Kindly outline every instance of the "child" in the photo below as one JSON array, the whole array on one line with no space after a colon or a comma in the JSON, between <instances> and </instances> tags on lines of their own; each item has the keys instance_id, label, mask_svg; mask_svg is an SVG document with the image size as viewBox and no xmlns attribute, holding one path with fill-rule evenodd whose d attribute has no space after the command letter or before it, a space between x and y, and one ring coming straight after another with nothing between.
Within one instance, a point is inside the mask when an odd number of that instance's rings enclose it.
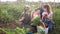
<instances>
[{"instance_id":1,"label":"child","mask_svg":"<svg viewBox=\"0 0 60 34\"><path fill-rule=\"evenodd\" d=\"M52 11L50 10L50 6L49 5L45 5L44 8L44 12L42 14L42 21L47 24L48 24L48 28L51 32L52 30L52 25L53 27L52 18Z\"/></svg>"},{"instance_id":2,"label":"child","mask_svg":"<svg viewBox=\"0 0 60 34\"><path fill-rule=\"evenodd\" d=\"M50 9L46 9L48 8L46 4L44 7L44 12L42 14L42 20L44 27L45 34L48 34L49 25L47 21L49 21L49 16L48 18L49 12L48 14L49 10Z\"/></svg>"}]
</instances>

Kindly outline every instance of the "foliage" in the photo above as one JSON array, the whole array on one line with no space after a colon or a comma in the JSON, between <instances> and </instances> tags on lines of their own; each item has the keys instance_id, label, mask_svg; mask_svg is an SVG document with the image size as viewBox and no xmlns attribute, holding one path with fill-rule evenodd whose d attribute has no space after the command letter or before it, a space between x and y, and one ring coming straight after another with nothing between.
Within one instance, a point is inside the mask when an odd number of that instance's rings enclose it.
<instances>
[{"instance_id":1,"label":"foliage","mask_svg":"<svg viewBox=\"0 0 60 34\"><path fill-rule=\"evenodd\" d=\"M37 14L32 20L32 25L38 25L39 21L39 16Z\"/></svg>"},{"instance_id":2,"label":"foliage","mask_svg":"<svg viewBox=\"0 0 60 34\"><path fill-rule=\"evenodd\" d=\"M37 26L38 33L45 34L44 27L40 26Z\"/></svg>"},{"instance_id":3,"label":"foliage","mask_svg":"<svg viewBox=\"0 0 60 34\"><path fill-rule=\"evenodd\" d=\"M55 28L52 34L59 34L60 32L59 33L60 29L60 26L59 28L60 24L60 9L55 7L51 9L53 9L53 14L54 12L53 16L54 26Z\"/></svg>"},{"instance_id":4,"label":"foliage","mask_svg":"<svg viewBox=\"0 0 60 34\"><path fill-rule=\"evenodd\" d=\"M13 20L15 20L15 19L19 19L23 11L25 10L22 9L24 8L24 4L21 4L21 5L0 5L0 21L2 21L3 23L7 23ZM55 34L58 33L59 34L60 33L60 9L59 9L59 4L58 7L54 7L53 5L52 8L53 10L52 10L54 14L53 16L53 20L55 22L55 30L57 31L53 33L53 34L55 33ZM32 8L30 9L32 10L37 7L37 4L36 5L31 5ZM8 32L9 29L5 29L5 28L1 29L1 30ZM1 22L0 23L1 23ZM35 23L35 22L34 22ZM19 29L20 29L20 28ZM5 29L5 30L4 30Z\"/></svg>"},{"instance_id":5,"label":"foliage","mask_svg":"<svg viewBox=\"0 0 60 34\"><path fill-rule=\"evenodd\" d=\"M5 28L0 28L0 30L1 30L7 34L15 34L14 30L12 30Z\"/></svg>"},{"instance_id":6,"label":"foliage","mask_svg":"<svg viewBox=\"0 0 60 34\"><path fill-rule=\"evenodd\" d=\"M20 34L25 34L26 33L24 28L20 28L18 26L15 30L18 34L22 33Z\"/></svg>"},{"instance_id":7,"label":"foliage","mask_svg":"<svg viewBox=\"0 0 60 34\"><path fill-rule=\"evenodd\" d=\"M17 6L14 6L14 5L0 5L0 20L5 23L7 23L13 20L19 19L21 14L22 14L22 11L23 11L23 6L19 6L17 5ZM18 7L17 6L18 6Z\"/></svg>"},{"instance_id":8,"label":"foliage","mask_svg":"<svg viewBox=\"0 0 60 34\"><path fill-rule=\"evenodd\" d=\"M26 33L24 29L24 28L15 27L17 28L13 29L1 28L0 29L1 30L7 34L17 34L15 33L19 34L22 33L20 34L25 34Z\"/></svg>"}]
</instances>

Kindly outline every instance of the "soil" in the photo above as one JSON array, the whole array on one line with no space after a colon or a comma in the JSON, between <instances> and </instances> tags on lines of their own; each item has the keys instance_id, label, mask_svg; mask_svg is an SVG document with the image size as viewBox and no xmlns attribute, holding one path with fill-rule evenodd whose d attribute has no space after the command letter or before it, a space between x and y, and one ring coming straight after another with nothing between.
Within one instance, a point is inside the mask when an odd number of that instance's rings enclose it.
<instances>
[{"instance_id":1,"label":"soil","mask_svg":"<svg viewBox=\"0 0 60 34\"><path fill-rule=\"evenodd\" d=\"M0 34L7 34L1 30L0 29Z\"/></svg>"},{"instance_id":2,"label":"soil","mask_svg":"<svg viewBox=\"0 0 60 34\"><path fill-rule=\"evenodd\" d=\"M0 28L6 28L13 29L17 27L17 26L20 27L20 23L18 20L19 23L16 22L18 21L13 20L15 21L11 21L10 23L0 23Z\"/></svg>"}]
</instances>

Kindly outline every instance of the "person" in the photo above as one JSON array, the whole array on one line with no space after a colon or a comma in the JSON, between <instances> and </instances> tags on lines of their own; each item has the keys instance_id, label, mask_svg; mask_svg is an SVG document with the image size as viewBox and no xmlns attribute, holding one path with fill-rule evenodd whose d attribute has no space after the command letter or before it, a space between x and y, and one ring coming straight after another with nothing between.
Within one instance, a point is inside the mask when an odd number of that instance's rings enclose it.
<instances>
[{"instance_id":1,"label":"person","mask_svg":"<svg viewBox=\"0 0 60 34\"><path fill-rule=\"evenodd\" d=\"M40 13L39 11L40 17L40 22L38 26L40 28L36 28L38 29L38 34L40 32L41 34L41 31L45 32L45 34L48 34L48 24L44 23L46 24L43 24L42 19L43 16L42 15L44 11L44 4L43 4L39 7ZM42 29L43 30L40 29L41 27ZM41 24L40 25L40 23L41 23Z\"/></svg>"},{"instance_id":2,"label":"person","mask_svg":"<svg viewBox=\"0 0 60 34\"><path fill-rule=\"evenodd\" d=\"M43 10L44 4L41 4L39 8L40 8L40 19L41 17L40 21L42 18L42 13L45 11Z\"/></svg>"},{"instance_id":3,"label":"person","mask_svg":"<svg viewBox=\"0 0 60 34\"><path fill-rule=\"evenodd\" d=\"M52 19L53 11L52 13L51 9L49 5L44 5L44 12L42 14L42 21L47 24L48 24L49 30L50 31L52 31L53 25Z\"/></svg>"},{"instance_id":4,"label":"person","mask_svg":"<svg viewBox=\"0 0 60 34\"><path fill-rule=\"evenodd\" d=\"M32 13L31 15L31 19L33 19L35 16L39 16L40 14L39 15L40 10L39 9L35 9ZM33 33L37 33L37 25L39 24L35 25L35 23L34 23L31 25L31 29ZM32 20L30 21L34 22Z\"/></svg>"},{"instance_id":5,"label":"person","mask_svg":"<svg viewBox=\"0 0 60 34\"><path fill-rule=\"evenodd\" d=\"M26 28L30 26L31 20L30 10L30 6L29 5L25 5L24 12L24 13L19 21L21 21L22 22L21 27L22 27Z\"/></svg>"},{"instance_id":6,"label":"person","mask_svg":"<svg viewBox=\"0 0 60 34\"><path fill-rule=\"evenodd\" d=\"M37 15L41 18L40 19L39 23L43 21L41 20L42 18L42 13L44 12L43 7L44 5L43 4L39 4L39 7L32 11L31 15L31 19L36 16ZM34 27L37 28L37 26ZM35 30L37 31L36 28ZM36 12L36 10L37 10L37 11ZM39 24L38 23L38 25L39 25ZM35 15L35 16L34 16L34 15Z\"/></svg>"}]
</instances>

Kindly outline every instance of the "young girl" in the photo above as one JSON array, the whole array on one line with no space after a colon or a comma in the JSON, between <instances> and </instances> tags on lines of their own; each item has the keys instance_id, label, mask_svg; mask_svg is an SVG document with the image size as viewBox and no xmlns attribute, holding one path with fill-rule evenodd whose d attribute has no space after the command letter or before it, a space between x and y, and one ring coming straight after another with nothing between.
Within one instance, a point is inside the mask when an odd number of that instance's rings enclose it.
<instances>
[{"instance_id":1,"label":"young girl","mask_svg":"<svg viewBox=\"0 0 60 34\"><path fill-rule=\"evenodd\" d=\"M53 26L52 19L53 12L50 10L50 6L49 5L45 5L44 8L44 12L42 14L42 21L46 24L48 25L50 31L51 31Z\"/></svg>"}]
</instances>

